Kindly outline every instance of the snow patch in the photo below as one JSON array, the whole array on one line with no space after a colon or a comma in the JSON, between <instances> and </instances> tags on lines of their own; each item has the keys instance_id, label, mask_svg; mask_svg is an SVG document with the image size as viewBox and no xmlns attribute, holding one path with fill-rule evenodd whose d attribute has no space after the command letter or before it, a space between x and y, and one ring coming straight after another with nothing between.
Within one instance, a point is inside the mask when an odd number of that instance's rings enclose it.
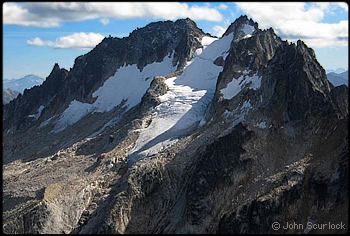
<instances>
[{"instance_id":1,"label":"snow patch","mask_svg":"<svg viewBox=\"0 0 350 236\"><path fill-rule=\"evenodd\" d=\"M68 108L62 113L53 130L54 133L58 133L65 129L67 127L74 124L87 114L91 112L92 110L92 104L84 103L81 102L76 100L73 100L70 104Z\"/></svg>"},{"instance_id":2,"label":"snow patch","mask_svg":"<svg viewBox=\"0 0 350 236\"><path fill-rule=\"evenodd\" d=\"M220 56L227 56L231 43L233 39L233 33L230 33L230 34L223 37L219 39L215 38L212 38L212 42L211 43L209 48L209 46L205 47L205 43L211 41L205 38L211 38L206 36L202 38L203 52L201 55L204 59L213 60Z\"/></svg>"},{"instance_id":3,"label":"snow patch","mask_svg":"<svg viewBox=\"0 0 350 236\"><path fill-rule=\"evenodd\" d=\"M72 125L77 122L86 115L93 112L108 112L120 104L125 101L126 111L138 104L155 76L166 75L175 71L177 66L173 66L172 64L174 53L171 53L160 62L155 62L144 67L142 71L138 69L136 64L124 66L118 69L115 74L105 81L101 87L93 93L93 97L97 97L96 101L92 104L82 102L74 100L69 106L61 115L55 126L53 132L56 133L60 132L68 126Z\"/></svg>"},{"instance_id":4,"label":"snow patch","mask_svg":"<svg viewBox=\"0 0 350 236\"><path fill-rule=\"evenodd\" d=\"M250 34L245 35L242 39L246 39L252 37L252 35ZM252 55L252 53L248 53L248 55Z\"/></svg>"},{"instance_id":5,"label":"snow patch","mask_svg":"<svg viewBox=\"0 0 350 236\"><path fill-rule=\"evenodd\" d=\"M101 112L107 112L111 110L122 102L122 100L126 100L127 110L138 104L141 100L142 97L148 88L152 80L145 80L149 77L153 78L153 77L162 75L166 75L176 70L176 66L173 66L172 64L174 53L173 54L165 57L162 62L155 62L144 67L142 71L138 69L136 64L131 65L118 69L115 75L111 77L105 82L103 86L93 93L93 97L98 97L94 104L94 111Z\"/></svg>"},{"instance_id":6,"label":"snow patch","mask_svg":"<svg viewBox=\"0 0 350 236\"><path fill-rule=\"evenodd\" d=\"M27 117L34 118L36 120L40 117L42 112L45 107L42 105L38 108L38 109L36 114L27 115L29 116Z\"/></svg>"},{"instance_id":7,"label":"snow patch","mask_svg":"<svg viewBox=\"0 0 350 236\"><path fill-rule=\"evenodd\" d=\"M251 88L251 89L255 90L261 87L261 77L256 74L252 76L246 75L250 72L246 71L243 71L243 75L236 79L234 77L231 82L227 84L227 87L220 90L220 91L223 95L224 99L228 100L233 98L234 97L245 87Z\"/></svg>"}]
</instances>

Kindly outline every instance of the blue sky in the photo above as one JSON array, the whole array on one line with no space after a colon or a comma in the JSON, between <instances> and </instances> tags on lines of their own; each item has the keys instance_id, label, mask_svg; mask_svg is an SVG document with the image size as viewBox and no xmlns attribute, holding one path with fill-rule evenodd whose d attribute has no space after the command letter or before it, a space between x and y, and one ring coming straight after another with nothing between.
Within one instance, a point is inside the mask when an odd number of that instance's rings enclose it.
<instances>
[{"instance_id":1,"label":"blue sky","mask_svg":"<svg viewBox=\"0 0 350 236\"><path fill-rule=\"evenodd\" d=\"M13 3L3 3L3 79L19 78L29 74L35 74L45 78L49 75L55 62L67 69L73 67L74 59L78 56L88 52L106 36L124 37L138 27L142 27L151 22L162 20L173 20L188 17L195 21L199 28L214 35L220 36L235 19L244 14L256 21L261 29L272 27L281 38L294 42L298 39L304 40L306 44L314 49L318 60L325 69L332 70L342 67L348 70L348 6L345 2L317 3L292 2L286 3L254 3L250 2L236 3L230 2L188 3L184 2L142 3L114 3L110 2L100 3L73 3Z\"/></svg>"}]
</instances>

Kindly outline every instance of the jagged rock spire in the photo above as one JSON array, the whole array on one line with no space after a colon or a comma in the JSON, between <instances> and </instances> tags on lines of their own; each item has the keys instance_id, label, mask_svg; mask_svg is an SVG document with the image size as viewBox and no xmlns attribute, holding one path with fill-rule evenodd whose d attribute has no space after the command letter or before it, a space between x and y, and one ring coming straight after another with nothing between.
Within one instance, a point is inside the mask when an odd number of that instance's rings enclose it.
<instances>
[{"instance_id":1,"label":"jagged rock spire","mask_svg":"<svg viewBox=\"0 0 350 236\"><path fill-rule=\"evenodd\" d=\"M251 19L247 19L249 18L245 15L243 15L238 18L230 25L226 31L223 36L229 35L229 34L233 32L234 34L234 39L235 41L240 39L246 36L247 35L251 35L258 30L258 23L255 22Z\"/></svg>"}]
</instances>

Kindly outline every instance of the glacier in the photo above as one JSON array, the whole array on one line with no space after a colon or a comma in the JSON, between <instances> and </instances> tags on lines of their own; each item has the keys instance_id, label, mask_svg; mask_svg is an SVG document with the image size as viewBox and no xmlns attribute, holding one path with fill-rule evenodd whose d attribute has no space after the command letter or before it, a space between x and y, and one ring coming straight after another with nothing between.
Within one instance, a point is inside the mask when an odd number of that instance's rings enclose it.
<instances>
[{"instance_id":1,"label":"glacier","mask_svg":"<svg viewBox=\"0 0 350 236\"><path fill-rule=\"evenodd\" d=\"M156 107L152 117L152 123L146 128L141 131L133 149L129 151L128 160L129 165L143 158L151 156L165 149L173 144L180 137L185 135L198 125L199 121L203 124L202 120L206 110L214 95L218 76L223 68L214 64L215 59L221 56L225 58L227 56L233 37L233 33L219 39L212 37L204 36L201 41L203 48L197 49L192 60L187 63L182 74L178 76L170 78L165 81L169 88L167 93L160 97L161 103Z\"/></svg>"}]
</instances>

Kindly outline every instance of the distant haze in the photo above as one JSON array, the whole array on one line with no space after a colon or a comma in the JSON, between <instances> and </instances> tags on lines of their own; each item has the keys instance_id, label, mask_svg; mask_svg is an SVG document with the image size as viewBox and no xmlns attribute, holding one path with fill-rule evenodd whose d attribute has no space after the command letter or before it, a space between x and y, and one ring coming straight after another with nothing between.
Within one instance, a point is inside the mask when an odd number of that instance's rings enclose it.
<instances>
[{"instance_id":1,"label":"distant haze","mask_svg":"<svg viewBox=\"0 0 350 236\"><path fill-rule=\"evenodd\" d=\"M14 91L16 91L20 93L23 93L25 89L29 89L37 85L39 85L43 83L44 79L36 75L31 74L31 75L24 76L23 78L15 79L7 79L3 80L3 89L10 89Z\"/></svg>"},{"instance_id":2,"label":"distant haze","mask_svg":"<svg viewBox=\"0 0 350 236\"><path fill-rule=\"evenodd\" d=\"M330 82L335 86L344 85L342 84L349 86L349 82L348 71L345 71L341 73L333 72L331 72L327 73L327 77Z\"/></svg>"}]
</instances>

